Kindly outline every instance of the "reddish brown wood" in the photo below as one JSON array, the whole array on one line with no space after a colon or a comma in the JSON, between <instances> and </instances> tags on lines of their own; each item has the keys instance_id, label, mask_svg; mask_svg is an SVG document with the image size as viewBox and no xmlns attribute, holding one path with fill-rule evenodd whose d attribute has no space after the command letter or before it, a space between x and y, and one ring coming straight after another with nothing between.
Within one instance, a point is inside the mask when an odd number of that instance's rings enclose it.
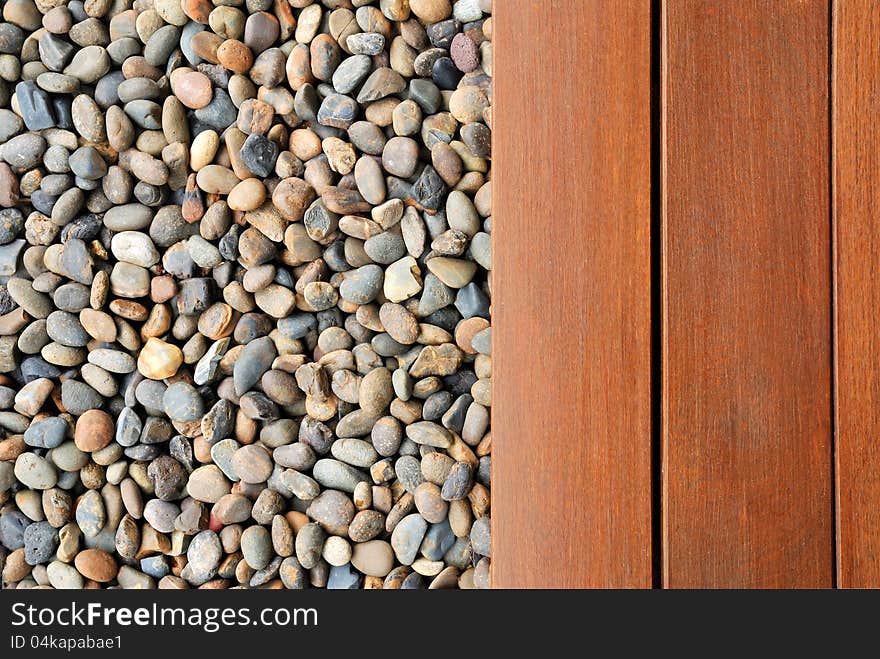
<instances>
[{"instance_id":1,"label":"reddish brown wood","mask_svg":"<svg viewBox=\"0 0 880 659\"><path fill-rule=\"evenodd\" d=\"M824 0L667 0L664 4L664 104L663 579L667 587L829 587L833 580L831 426L831 294L829 130L829 8Z\"/></svg>"},{"instance_id":2,"label":"reddish brown wood","mask_svg":"<svg viewBox=\"0 0 880 659\"><path fill-rule=\"evenodd\" d=\"M496 587L649 587L651 583L650 225L650 1L503 0L494 16L494 209L493 336L493 578Z\"/></svg>"},{"instance_id":3,"label":"reddish brown wood","mask_svg":"<svg viewBox=\"0 0 880 659\"><path fill-rule=\"evenodd\" d=\"M836 234L836 393L837 437L836 441L838 585L842 587L880 588L880 407L880 215L880 127L875 120L880 112L880 4L869 0L838 0L835 4L834 88L834 221Z\"/></svg>"}]
</instances>

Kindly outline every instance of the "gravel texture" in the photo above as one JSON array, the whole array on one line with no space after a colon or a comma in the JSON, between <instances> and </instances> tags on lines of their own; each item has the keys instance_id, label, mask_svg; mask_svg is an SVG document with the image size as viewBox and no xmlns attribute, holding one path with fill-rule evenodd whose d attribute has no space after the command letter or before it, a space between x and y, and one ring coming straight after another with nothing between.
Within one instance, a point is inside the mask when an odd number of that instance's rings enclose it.
<instances>
[{"instance_id":1,"label":"gravel texture","mask_svg":"<svg viewBox=\"0 0 880 659\"><path fill-rule=\"evenodd\" d=\"M3 588L482 588L489 587L491 434L491 1L471 0L0 0L0 574Z\"/></svg>"}]
</instances>

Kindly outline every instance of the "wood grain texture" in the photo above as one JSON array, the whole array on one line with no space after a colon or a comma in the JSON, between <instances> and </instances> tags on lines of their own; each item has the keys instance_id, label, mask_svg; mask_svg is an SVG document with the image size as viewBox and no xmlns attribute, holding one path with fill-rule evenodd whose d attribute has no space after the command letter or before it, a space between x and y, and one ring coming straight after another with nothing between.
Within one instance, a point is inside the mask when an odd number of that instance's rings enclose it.
<instances>
[{"instance_id":1,"label":"wood grain texture","mask_svg":"<svg viewBox=\"0 0 880 659\"><path fill-rule=\"evenodd\" d=\"M880 108L880 4L870 0L839 0L835 3L834 94L834 195L833 204L836 235L836 393L837 437L836 441L838 586L850 588L880 588L880 409L880 233L880 127L876 121Z\"/></svg>"},{"instance_id":2,"label":"wood grain texture","mask_svg":"<svg viewBox=\"0 0 880 659\"><path fill-rule=\"evenodd\" d=\"M493 583L497 587L651 587L650 139L650 1L502 0L495 15L493 190L494 195L493 348Z\"/></svg>"},{"instance_id":3,"label":"wood grain texture","mask_svg":"<svg viewBox=\"0 0 880 659\"><path fill-rule=\"evenodd\" d=\"M667 0L664 5L663 399L663 580L666 587L830 587L833 582L831 411L831 308L829 91L829 6L822 0Z\"/></svg>"}]
</instances>

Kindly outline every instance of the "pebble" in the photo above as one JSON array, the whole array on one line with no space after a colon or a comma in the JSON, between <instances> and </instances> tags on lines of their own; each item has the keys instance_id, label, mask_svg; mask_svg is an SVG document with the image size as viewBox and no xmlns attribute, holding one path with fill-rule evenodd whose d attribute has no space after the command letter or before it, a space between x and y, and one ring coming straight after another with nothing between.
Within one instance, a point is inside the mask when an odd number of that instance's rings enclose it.
<instances>
[{"instance_id":1,"label":"pebble","mask_svg":"<svg viewBox=\"0 0 880 659\"><path fill-rule=\"evenodd\" d=\"M67 424L61 417L48 417L47 419L32 423L24 433L24 441L27 445L36 447L49 449L57 447L64 441L68 428Z\"/></svg>"},{"instance_id":2,"label":"pebble","mask_svg":"<svg viewBox=\"0 0 880 659\"><path fill-rule=\"evenodd\" d=\"M99 583L107 583L113 580L116 576L118 572L118 567L116 562L112 556L105 551L98 549L86 549L77 554L75 561L75 567L85 578L90 579Z\"/></svg>"},{"instance_id":3,"label":"pebble","mask_svg":"<svg viewBox=\"0 0 880 659\"><path fill-rule=\"evenodd\" d=\"M391 546L398 561L403 565L411 565L416 557L426 532L428 524L417 512L402 518L395 527L391 535Z\"/></svg>"},{"instance_id":4,"label":"pebble","mask_svg":"<svg viewBox=\"0 0 880 659\"><path fill-rule=\"evenodd\" d=\"M22 538L24 551L25 562L32 566L47 563L53 556L59 544L58 532L48 521L40 521L28 525L24 530Z\"/></svg>"},{"instance_id":5,"label":"pebble","mask_svg":"<svg viewBox=\"0 0 880 659\"><path fill-rule=\"evenodd\" d=\"M213 577L216 573L217 568L223 555L223 549L220 540L215 532L210 530L204 530L194 536L186 552L187 560L187 565L185 569L188 573L187 578L194 585L201 585Z\"/></svg>"},{"instance_id":6,"label":"pebble","mask_svg":"<svg viewBox=\"0 0 880 659\"><path fill-rule=\"evenodd\" d=\"M209 464L198 468L190 474L187 485L187 493L197 500L209 503L216 503L221 497L230 492L231 486L230 482L216 465Z\"/></svg>"},{"instance_id":7,"label":"pebble","mask_svg":"<svg viewBox=\"0 0 880 659\"><path fill-rule=\"evenodd\" d=\"M104 527L107 519L104 503L100 494L94 490L89 490L84 493L76 507L75 515L77 524L84 535L88 538L92 538L98 535Z\"/></svg>"},{"instance_id":8,"label":"pebble","mask_svg":"<svg viewBox=\"0 0 880 659\"><path fill-rule=\"evenodd\" d=\"M94 452L106 447L113 439L115 435L115 429L113 419L106 412L96 409L89 409L82 414L77 421L74 436L74 441L77 447L84 452Z\"/></svg>"},{"instance_id":9,"label":"pebble","mask_svg":"<svg viewBox=\"0 0 880 659\"><path fill-rule=\"evenodd\" d=\"M173 376L183 362L183 352L176 346L152 337L147 340L138 357L137 366L138 371L146 377L156 380L161 380Z\"/></svg>"},{"instance_id":10,"label":"pebble","mask_svg":"<svg viewBox=\"0 0 880 659\"><path fill-rule=\"evenodd\" d=\"M16 479L26 486L33 489L44 490L54 487L57 481L57 475L53 466L49 461L44 458L33 453L22 453L16 458L14 472Z\"/></svg>"}]
</instances>

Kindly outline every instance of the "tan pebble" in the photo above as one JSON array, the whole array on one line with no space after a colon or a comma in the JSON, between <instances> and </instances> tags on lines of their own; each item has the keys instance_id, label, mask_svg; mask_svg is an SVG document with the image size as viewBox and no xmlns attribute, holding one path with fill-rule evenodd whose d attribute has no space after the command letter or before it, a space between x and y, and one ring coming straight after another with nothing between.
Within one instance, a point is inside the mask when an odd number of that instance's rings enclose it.
<instances>
[{"instance_id":1,"label":"tan pebble","mask_svg":"<svg viewBox=\"0 0 880 659\"><path fill-rule=\"evenodd\" d=\"M216 49L216 55L218 62L228 69L236 73L243 74L250 70L253 63L253 52L243 43L235 39L227 39Z\"/></svg>"},{"instance_id":2,"label":"tan pebble","mask_svg":"<svg viewBox=\"0 0 880 659\"><path fill-rule=\"evenodd\" d=\"M101 583L106 583L111 581L115 578L118 571L118 567L113 557L108 553L98 549L86 549L78 554L74 562L76 568L85 578Z\"/></svg>"},{"instance_id":3,"label":"tan pebble","mask_svg":"<svg viewBox=\"0 0 880 659\"><path fill-rule=\"evenodd\" d=\"M218 165L211 164L203 167L199 170L196 176L196 181L200 189L208 193L228 195L239 182L239 179L231 169Z\"/></svg>"},{"instance_id":4,"label":"tan pebble","mask_svg":"<svg viewBox=\"0 0 880 659\"><path fill-rule=\"evenodd\" d=\"M196 71L190 71L176 77L172 82L172 86L175 96L187 107L193 109L203 108L209 104L212 98L213 92L210 80L207 76L200 72Z\"/></svg>"},{"instance_id":5,"label":"tan pebble","mask_svg":"<svg viewBox=\"0 0 880 659\"><path fill-rule=\"evenodd\" d=\"M190 165L192 170L197 172L209 164L213 161L219 147L219 136L214 130L205 130L197 135L192 144L190 150Z\"/></svg>"},{"instance_id":6,"label":"tan pebble","mask_svg":"<svg viewBox=\"0 0 880 659\"><path fill-rule=\"evenodd\" d=\"M249 211L257 209L262 205L266 198L266 190L262 181L256 178L249 178L240 182L230 191L227 202L230 209L240 211Z\"/></svg>"},{"instance_id":7,"label":"tan pebble","mask_svg":"<svg viewBox=\"0 0 880 659\"><path fill-rule=\"evenodd\" d=\"M237 315L230 305L225 303L217 302L203 312L199 318L198 323L198 330L206 337L213 340L218 340L230 335L233 331Z\"/></svg>"},{"instance_id":8,"label":"tan pebble","mask_svg":"<svg viewBox=\"0 0 880 659\"><path fill-rule=\"evenodd\" d=\"M74 437L74 442L81 451L88 452L96 451L107 446L114 437L115 431L113 419L105 411L93 409L87 411L77 419Z\"/></svg>"},{"instance_id":9,"label":"tan pebble","mask_svg":"<svg viewBox=\"0 0 880 659\"><path fill-rule=\"evenodd\" d=\"M79 316L80 323L89 335L98 340L104 342L111 343L116 340L117 330L112 317L105 312L89 308L81 309Z\"/></svg>"},{"instance_id":10,"label":"tan pebble","mask_svg":"<svg viewBox=\"0 0 880 659\"><path fill-rule=\"evenodd\" d=\"M151 337L147 341L138 357L138 371L148 379L160 380L171 377L176 373L183 361L182 351L175 345L167 343L157 338Z\"/></svg>"},{"instance_id":11,"label":"tan pebble","mask_svg":"<svg viewBox=\"0 0 880 659\"><path fill-rule=\"evenodd\" d=\"M474 335L489 327L489 322L481 317L473 317L460 321L455 328L455 340L457 345L467 354L476 354L477 350L472 347L472 340Z\"/></svg>"}]
</instances>

